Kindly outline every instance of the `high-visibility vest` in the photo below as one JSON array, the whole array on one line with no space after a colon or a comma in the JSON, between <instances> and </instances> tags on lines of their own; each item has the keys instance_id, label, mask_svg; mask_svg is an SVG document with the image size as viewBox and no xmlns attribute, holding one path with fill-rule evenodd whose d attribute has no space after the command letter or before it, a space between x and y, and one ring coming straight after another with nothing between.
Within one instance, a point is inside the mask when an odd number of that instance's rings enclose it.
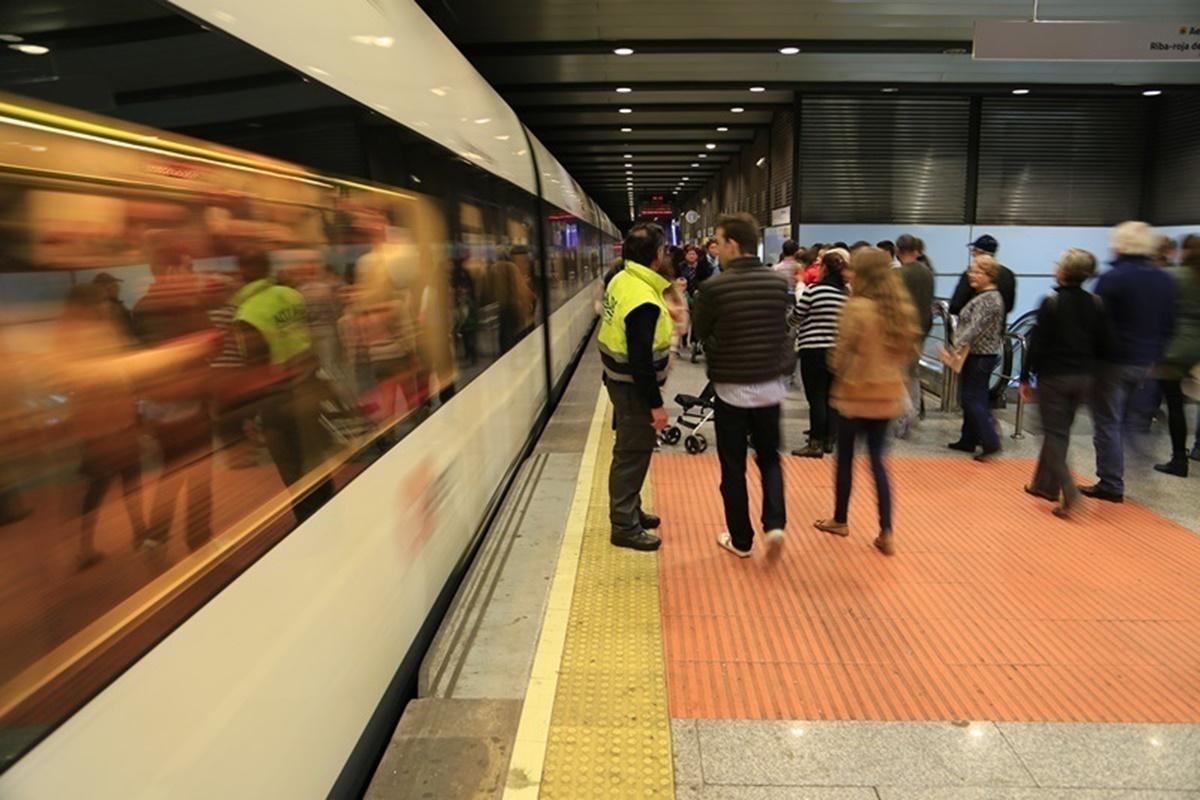
<instances>
[{"instance_id":1,"label":"high-visibility vest","mask_svg":"<svg viewBox=\"0 0 1200 800\"><path fill-rule=\"evenodd\" d=\"M625 319L630 312L643 305L650 304L659 309L653 344L653 361L657 379L660 385L666 381L673 323L662 293L671 285L668 280L645 266L626 260L623 267L610 281L605 292L600 330L598 340L606 377L614 381L630 383L634 380L630 368Z\"/></svg>"},{"instance_id":2,"label":"high-visibility vest","mask_svg":"<svg viewBox=\"0 0 1200 800\"><path fill-rule=\"evenodd\" d=\"M262 335L269 347L271 364L276 365L284 364L311 349L311 341L308 325L306 305L303 296L296 290L278 285L274 279L268 278L249 283L236 294L231 303L236 307L235 320L251 325Z\"/></svg>"}]
</instances>

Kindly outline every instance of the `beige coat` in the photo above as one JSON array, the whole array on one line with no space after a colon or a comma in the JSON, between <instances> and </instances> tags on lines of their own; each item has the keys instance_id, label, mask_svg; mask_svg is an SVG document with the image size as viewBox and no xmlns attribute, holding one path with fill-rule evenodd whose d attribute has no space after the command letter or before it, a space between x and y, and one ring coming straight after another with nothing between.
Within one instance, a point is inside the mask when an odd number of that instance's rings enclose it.
<instances>
[{"instance_id":1,"label":"beige coat","mask_svg":"<svg viewBox=\"0 0 1200 800\"><path fill-rule=\"evenodd\" d=\"M905 413L908 395L907 386L909 364L915 355L915 330L901 342L886 340L882 320L872 299L852 296L846 303L839 319L837 342L829 357L829 365L834 377L831 393L831 404L842 416L869 419L894 419Z\"/></svg>"}]
</instances>

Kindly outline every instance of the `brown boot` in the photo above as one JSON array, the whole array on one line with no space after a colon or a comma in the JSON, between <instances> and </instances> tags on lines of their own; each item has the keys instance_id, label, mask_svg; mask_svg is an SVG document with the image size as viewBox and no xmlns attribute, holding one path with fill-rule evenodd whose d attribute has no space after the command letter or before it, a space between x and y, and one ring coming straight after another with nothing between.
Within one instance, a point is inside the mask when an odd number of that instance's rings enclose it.
<instances>
[{"instance_id":1,"label":"brown boot","mask_svg":"<svg viewBox=\"0 0 1200 800\"><path fill-rule=\"evenodd\" d=\"M814 527L822 531L843 537L849 536L849 531L847 523L837 521L830 519L819 519L814 522Z\"/></svg>"},{"instance_id":2,"label":"brown boot","mask_svg":"<svg viewBox=\"0 0 1200 800\"><path fill-rule=\"evenodd\" d=\"M874 546L882 553L889 556L894 555L895 551L894 539L893 534L890 532L882 532L874 541Z\"/></svg>"}]
</instances>

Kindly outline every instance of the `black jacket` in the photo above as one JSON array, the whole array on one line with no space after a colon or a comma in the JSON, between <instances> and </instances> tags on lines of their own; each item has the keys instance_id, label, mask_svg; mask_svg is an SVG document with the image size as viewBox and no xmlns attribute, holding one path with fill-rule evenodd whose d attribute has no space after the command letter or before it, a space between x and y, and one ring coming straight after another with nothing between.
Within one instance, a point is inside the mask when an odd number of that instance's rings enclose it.
<instances>
[{"instance_id":1,"label":"black jacket","mask_svg":"<svg viewBox=\"0 0 1200 800\"><path fill-rule=\"evenodd\" d=\"M1036 323L1027 340L1027 350L1022 367L1022 381L1028 381L1031 374L1042 376L1060 374L1092 374L1100 363L1112 354L1115 339L1111 323L1100 299L1079 287L1058 287L1054 295L1045 298L1037 312Z\"/></svg>"},{"instance_id":2,"label":"black jacket","mask_svg":"<svg viewBox=\"0 0 1200 800\"><path fill-rule=\"evenodd\" d=\"M1004 303L1006 315L1011 313L1015 304L1016 280L1014 273L1005 266L1000 265L1000 272L995 283L997 289L1000 293ZM956 287L949 305L950 314L958 315L966 305L976 294L969 284L967 272L964 270Z\"/></svg>"},{"instance_id":3,"label":"black jacket","mask_svg":"<svg viewBox=\"0 0 1200 800\"><path fill-rule=\"evenodd\" d=\"M763 265L754 256L746 256L732 261L722 273L704 282L697 296L692 319L693 334L703 342L709 380L719 383L755 384L791 373L795 358L786 321L792 304L786 278Z\"/></svg>"}]
</instances>

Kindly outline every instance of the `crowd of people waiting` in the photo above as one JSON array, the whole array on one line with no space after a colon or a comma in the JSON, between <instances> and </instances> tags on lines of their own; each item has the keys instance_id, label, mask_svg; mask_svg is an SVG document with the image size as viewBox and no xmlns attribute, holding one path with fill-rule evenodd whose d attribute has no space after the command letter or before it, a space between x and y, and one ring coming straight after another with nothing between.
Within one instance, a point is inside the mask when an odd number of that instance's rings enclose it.
<instances>
[{"instance_id":1,"label":"crowd of people waiting","mask_svg":"<svg viewBox=\"0 0 1200 800\"><path fill-rule=\"evenodd\" d=\"M658 519L641 511L639 496L658 432L668 425L661 394L672 354L690 336L705 353L707 375L714 391L715 421L727 529L717 543L739 557L749 557L753 543L745 476L747 449L752 446L762 479L762 526L770 557L778 553L787 522L779 457L781 408L797 365L811 416L807 444L791 453L813 459L837 452L834 516L816 521L817 529L846 537L855 440L865 437L877 490L880 531L874 545L886 555L894 552L890 483L883 456L889 435L906 439L918 421L923 400L918 366L933 324L935 273L922 239L906 233L894 241L818 244L807 250L787 240L776 264L768 267L758 259L757 223L746 215L722 216L712 240L667 251L663 231L654 224L636 224L623 244L623 259L608 272L599 340L616 433L610 481L612 544L643 550L658 549ZM1165 400L1173 456L1156 471L1187 478L1185 396L1200 380L1200 235L1186 236L1181 247L1143 222L1125 222L1111 232L1113 260L1090 292L1084 288L1097 274L1097 258L1085 249L1069 248L1056 263L1056 290L1040 303L1022 362L1019 393L1039 405L1045 436L1029 493L1054 502L1056 515L1068 518L1081 495L1112 502L1124 500L1124 438L1145 428ZM958 322L940 357L946 368L959 373L962 432L948 447L986 463L1002 450L993 408L1010 381L991 386L1016 298L1016 275L997 260L998 240L986 234L969 243L970 260L947 306ZM1079 408L1086 403L1092 409L1097 483L1076 488L1066 463L1070 431ZM1189 458L1200 460L1200 435Z\"/></svg>"}]
</instances>

